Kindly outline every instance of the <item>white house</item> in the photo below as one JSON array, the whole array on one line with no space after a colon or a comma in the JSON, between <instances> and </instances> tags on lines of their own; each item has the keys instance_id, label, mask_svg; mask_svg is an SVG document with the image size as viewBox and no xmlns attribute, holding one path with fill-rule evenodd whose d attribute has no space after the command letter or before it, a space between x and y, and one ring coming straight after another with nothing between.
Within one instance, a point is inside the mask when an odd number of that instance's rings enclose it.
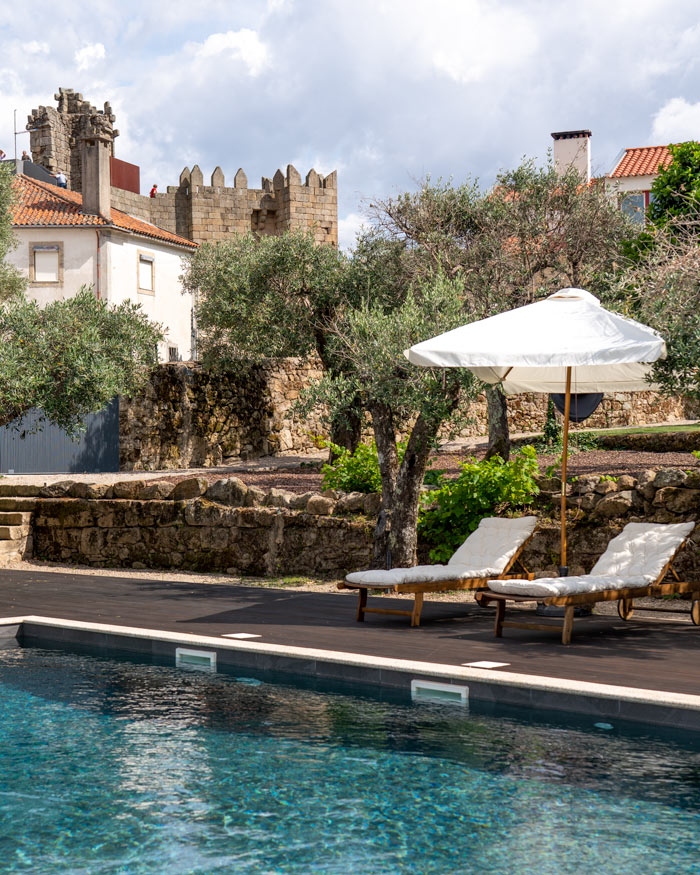
<instances>
[{"instance_id":1,"label":"white house","mask_svg":"<svg viewBox=\"0 0 700 875\"><path fill-rule=\"evenodd\" d=\"M649 146L647 147L628 147L622 150L616 158L610 171L604 178L606 190L611 196L617 198L622 211L635 222L643 223L649 205L652 185L660 168L666 168L671 162L672 156L667 146ZM578 130L552 133L553 143L553 157L556 170L562 173L573 166L587 181L591 181L591 167L590 130Z\"/></svg>"},{"instance_id":2,"label":"white house","mask_svg":"<svg viewBox=\"0 0 700 875\"><path fill-rule=\"evenodd\" d=\"M197 249L196 243L110 207L109 155L100 141L86 142L82 194L20 174L14 178L15 200L11 210L13 226L18 245L7 258L29 278L28 295L42 304L71 297L84 285L91 285L96 295L110 304L118 304L126 300L139 303L149 318L162 324L166 339L159 350L160 361L191 359L193 351L193 302L190 293L183 293L180 279L183 257Z\"/></svg>"},{"instance_id":3,"label":"white house","mask_svg":"<svg viewBox=\"0 0 700 875\"><path fill-rule=\"evenodd\" d=\"M665 168L672 162L672 156L667 146L652 146L648 147L633 147L625 148L616 159L612 169L606 178L606 187L620 198L621 209L636 222L643 223L650 201L651 188L660 168Z\"/></svg>"}]
</instances>

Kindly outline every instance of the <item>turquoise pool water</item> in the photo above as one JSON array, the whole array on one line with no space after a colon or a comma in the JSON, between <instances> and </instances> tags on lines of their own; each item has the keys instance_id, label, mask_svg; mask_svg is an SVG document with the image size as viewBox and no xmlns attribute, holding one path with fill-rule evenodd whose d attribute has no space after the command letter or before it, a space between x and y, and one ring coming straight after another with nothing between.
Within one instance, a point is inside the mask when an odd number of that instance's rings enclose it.
<instances>
[{"instance_id":1,"label":"turquoise pool water","mask_svg":"<svg viewBox=\"0 0 700 875\"><path fill-rule=\"evenodd\" d=\"M690 738L664 736L645 730L595 729L594 718L562 727L523 715L489 716L445 706L415 705L397 695L388 700L308 689L59 652L13 649L0 652L0 872L63 873L372 873L700 873L700 747Z\"/></svg>"}]
</instances>

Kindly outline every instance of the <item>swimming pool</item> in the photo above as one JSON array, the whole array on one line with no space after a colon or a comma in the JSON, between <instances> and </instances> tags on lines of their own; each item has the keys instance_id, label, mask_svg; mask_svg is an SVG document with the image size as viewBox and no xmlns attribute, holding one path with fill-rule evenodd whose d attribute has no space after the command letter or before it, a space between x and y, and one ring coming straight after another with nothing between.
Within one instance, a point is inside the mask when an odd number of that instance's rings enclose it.
<instances>
[{"instance_id":1,"label":"swimming pool","mask_svg":"<svg viewBox=\"0 0 700 875\"><path fill-rule=\"evenodd\" d=\"M596 729L593 718L560 725L513 713L498 717L441 705L414 704L397 692L383 699L274 684L247 677L212 675L71 653L15 648L0 652L0 872L47 873L463 873L700 872L700 747L696 737L676 737L640 728Z\"/></svg>"}]
</instances>

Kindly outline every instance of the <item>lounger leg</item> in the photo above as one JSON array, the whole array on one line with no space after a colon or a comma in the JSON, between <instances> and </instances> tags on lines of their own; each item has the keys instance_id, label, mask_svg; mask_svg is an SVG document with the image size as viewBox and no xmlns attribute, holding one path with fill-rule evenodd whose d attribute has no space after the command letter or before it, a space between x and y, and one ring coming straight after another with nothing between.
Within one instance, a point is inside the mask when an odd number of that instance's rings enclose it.
<instances>
[{"instance_id":1,"label":"lounger leg","mask_svg":"<svg viewBox=\"0 0 700 875\"><path fill-rule=\"evenodd\" d=\"M419 592L415 594L414 605L411 617L411 626L419 626L423 603L423 593Z\"/></svg>"},{"instance_id":2,"label":"lounger leg","mask_svg":"<svg viewBox=\"0 0 700 875\"><path fill-rule=\"evenodd\" d=\"M570 644L572 633L575 607L571 605L565 608L565 612L562 635L562 643L566 645Z\"/></svg>"},{"instance_id":3,"label":"lounger leg","mask_svg":"<svg viewBox=\"0 0 700 875\"><path fill-rule=\"evenodd\" d=\"M368 593L366 588L360 588L358 591L358 603L357 614L356 618L357 622L363 622L365 618L364 610L366 606L367 602L367 597Z\"/></svg>"},{"instance_id":4,"label":"lounger leg","mask_svg":"<svg viewBox=\"0 0 700 875\"><path fill-rule=\"evenodd\" d=\"M691 595L691 609L690 614L692 623L697 626L700 626L700 592L693 592Z\"/></svg>"},{"instance_id":5,"label":"lounger leg","mask_svg":"<svg viewBox=\"0 0 700 875\"><path fill-rule=\"evenodd\" d=\"M500 599L496 601L496 613L494 629L495 637L502 637L502 632L506 609L506 602Z\"/></svg>"}]
</instances>

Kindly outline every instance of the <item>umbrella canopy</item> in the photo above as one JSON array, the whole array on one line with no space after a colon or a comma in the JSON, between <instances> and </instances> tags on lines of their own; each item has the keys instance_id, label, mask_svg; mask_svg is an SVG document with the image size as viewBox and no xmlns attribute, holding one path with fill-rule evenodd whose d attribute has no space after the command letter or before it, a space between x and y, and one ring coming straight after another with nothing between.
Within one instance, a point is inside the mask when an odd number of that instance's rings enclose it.
<instances>
[{"instance_id":1,"label":"umbrella canopy","mask_svg":"<svg viewBox=\"0 0 700 875\"><path fill-rule=\"evenodd\" d=\"M546 299L469 324L415 345L404 353L416 365L443 367L467 367L486 383L500 383L507 395L522 392L565 392L567 369L571 367L571 391L577 393L649 390L649 364L665 356L665 342L654 330L602 307L597 298L584 290L568 288L560 291Z\"/></svg>"},{"instance_id":2,"label":"umbrella canopy","mask_svg":"<svg viewBox=\"0 0 700 875\"><path fill-rule=\"evenodd\" d=\"M415 345L404 353L413 364L435 367L466 367L487 384L500 383L507 395L522 392L565 393L561 504L561 573L566 575L566 474L568 447L568 428L571 392L580 393L649 390L652 386L648 379L651 364L666 355L664 339L651 328L603 308L596 297L582 289L566 288L543 300L466 325Z\"/></svg>"}]
</instances>

